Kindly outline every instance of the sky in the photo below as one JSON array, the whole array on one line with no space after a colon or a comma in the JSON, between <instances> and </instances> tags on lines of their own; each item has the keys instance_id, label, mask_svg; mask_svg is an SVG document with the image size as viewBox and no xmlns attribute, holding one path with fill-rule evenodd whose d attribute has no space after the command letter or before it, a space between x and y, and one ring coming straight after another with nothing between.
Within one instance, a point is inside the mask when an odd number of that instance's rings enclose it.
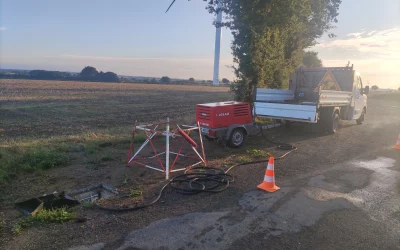
<instances>
[{"instance_id":1,"label":"sky","mask_svg":"<svg viewBox=\"0 0 400 250\"><path fill-rule=\"evenodd\" d=\"M201 0L177 0L168 13L164 13L171 1L167 0L120 0L116 1L102 0L71 0L67 1L45 0L0 0L0 68L40 69L79 72L84 66L91 65L102 71L112 71L120 75L128 75L157 77L166 76L178 78L212 79L215 29L212 25L214 17L205 10L206 4ZM400 63L400 0L343 0L339 12L338 23L333 31L337 36L331 39L326 36L322 37L317 45L310 49L318 52L325 66L345 66L349 60L361 74L363 81L385 88L400 88L400 72L397 68ZM220 78L234 79L234 75L230 67L232 60L230 45L232 37L227 29L222 30Z\"/></svg>"}]
</instances>

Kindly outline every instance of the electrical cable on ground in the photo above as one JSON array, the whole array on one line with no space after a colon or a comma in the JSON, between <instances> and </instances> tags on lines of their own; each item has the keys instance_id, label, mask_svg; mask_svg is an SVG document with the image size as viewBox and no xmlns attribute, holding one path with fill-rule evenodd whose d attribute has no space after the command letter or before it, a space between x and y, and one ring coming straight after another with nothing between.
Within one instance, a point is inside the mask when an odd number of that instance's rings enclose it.
<instances>
[{"instance_id":1,"label":"electrical cable on ground","mask_svg":"<svg viewBox=\"0 0 400 250\"><path fill-rule=\"evenodd\" d=\"M132 207L122 208L111 208L102 206L96 201L94 201L94 205L98 208L103 210L115 212L124 212L138 210L153 205L161 198L162 194L167 187L170 186L179 193L189 195L197 194L202 192L217 193L226 190L234 180L233 176L227 174L234 168L240 166L251 165L249 164L265 163L269 161L269 158L264 160L261 160L241 163L233 165L226 170L210 167L197 167L186 170L184 174L174 177L162 187L155 198L149 202ZM275 157L275 160L279 160L283 158L293 151L297 150L297 147L289 144L276 142L264 136L263 131L260 127L260 131L257 135L261 134L266 140L274 144L278 145L277 149L284 150L290 150L278 157Z\"/></svg>"}]
</instances>

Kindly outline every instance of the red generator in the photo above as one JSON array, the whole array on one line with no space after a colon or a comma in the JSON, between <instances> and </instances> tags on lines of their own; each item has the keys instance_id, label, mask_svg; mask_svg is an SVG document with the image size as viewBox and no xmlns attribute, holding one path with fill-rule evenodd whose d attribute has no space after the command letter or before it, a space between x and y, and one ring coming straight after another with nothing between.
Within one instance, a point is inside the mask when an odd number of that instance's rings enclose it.
<instances>
[{"instance_id":1,"label":"red generator","mask_svg":"<svg viewBox=\"0 0 400 250\"><path fill-rule=\"evenodd\" d=\"M245 102L227 101L229 102L221 102L201 104L196 104L196 121L200 124L202 132L207 139L212 140L217 139L217 138L226 140L228 146L236 148L242 146L244 143L248 134L249 129L253 126L253 119L250 104Z\"/></svg>"}]
</instances>

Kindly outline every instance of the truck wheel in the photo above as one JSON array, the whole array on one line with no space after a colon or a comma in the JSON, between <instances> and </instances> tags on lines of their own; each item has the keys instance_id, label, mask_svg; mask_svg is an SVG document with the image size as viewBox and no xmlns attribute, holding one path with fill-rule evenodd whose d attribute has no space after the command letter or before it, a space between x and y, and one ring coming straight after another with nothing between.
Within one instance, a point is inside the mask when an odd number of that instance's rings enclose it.
<instances>
[{"instance_id":1,"label":"truck wheel","mask_svg":"<svg viewBox=\"0 0 400 250\"><path fill-rule=\"evenodd\" d=\"M327 127L328 133L332 134L336 133L339 126L340 119L339 114L335 112L332 116L330 120L329 122L328 120Z\"/></svg>"},{"instance_id":2,"label":"truck wheel","mask_svg":"<svg viewBox=\"0 0 400 250\"><path fill-rule=\"evenodd\" d=\"M245 133L244 129L240 128L237 128L233 130L228 141L228 146L232 148L237 148L241 147L244 143L247 137L246 133Z\"/></svg>"},{"instance_id":3,"label":"truck wheel","mask_svg":"<svg viewBox=\"0 0 400 250\"><path fill-rule=\"evenodd\" d=\"M365 116L365 109L363 109L362 113L359 119L356 120L357 124L360 125L364 122Z\"/></svg>"}]
</instances>

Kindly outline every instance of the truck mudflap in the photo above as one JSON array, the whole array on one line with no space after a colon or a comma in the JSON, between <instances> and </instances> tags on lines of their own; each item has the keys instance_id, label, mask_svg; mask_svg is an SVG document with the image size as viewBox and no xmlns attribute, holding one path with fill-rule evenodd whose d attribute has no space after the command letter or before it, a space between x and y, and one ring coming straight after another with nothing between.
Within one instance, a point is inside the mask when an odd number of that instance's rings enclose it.
<instances>
[{"instance_id":1,"label":"truck mudflap","mask_svg":"<svg viewBox=\"0 0 400 250\"><path fill-rule=\"evenodd\" d=\"M256 116L261 117L286 120L306 122L311 123L318 123L318 114L316 105L306 105L290 104L276 103L272 103L254 102L254 112Z\"/></svg>"}]
</instances>

